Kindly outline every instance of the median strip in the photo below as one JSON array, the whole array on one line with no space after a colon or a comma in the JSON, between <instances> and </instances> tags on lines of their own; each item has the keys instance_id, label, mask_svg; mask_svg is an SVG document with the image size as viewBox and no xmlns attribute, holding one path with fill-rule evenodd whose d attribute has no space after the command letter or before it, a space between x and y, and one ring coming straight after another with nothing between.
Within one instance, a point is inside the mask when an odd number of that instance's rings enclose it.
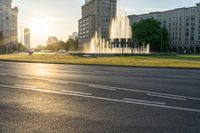
<instances>
[{"instance_id":1,"label":"median strip","mask_svg":"<svg viewBox=\"0 0 200 133\"><path fill-rule=\"evenodd\" d=\"M55 54L46 54L40 53L42 54L35 54L31 56L24 54L0 55L0 60L2 61L17 62L30 62L43 63L64 64L69 64L90 65L98 65L113 66L136 67L157 68L172 68L193 69L198 69L200 68L200 64L199 62L200 58L197 54L196 56L192 55L184 56L186 55L174 55L168 54L164 55L156 54L145 55L127 56L116 55L116 57L101 57L95 58L93 57L89 58L85 57L71 56Z\"/></svg>"}]
</instances>

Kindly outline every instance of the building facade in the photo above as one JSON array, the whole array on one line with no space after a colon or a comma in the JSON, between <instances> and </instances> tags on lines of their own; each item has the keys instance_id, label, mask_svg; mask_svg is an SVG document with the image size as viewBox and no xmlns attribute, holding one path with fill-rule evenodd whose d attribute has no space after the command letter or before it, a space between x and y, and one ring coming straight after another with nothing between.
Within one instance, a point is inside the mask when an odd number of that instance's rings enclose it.
<instances>
[{"instance_id":1,"label":"building facade","mask_svg":"<svg viewBox=\"0 0 200 133\"><path fill-rule=\"evenodd\" d=\"M0 31L3 35L4 40L3 38L4 44L5 44L7 49L11 49L15 47L17 47L18 39L18 8L16 7L12 8L12 0L0 0Z\"/></svg>"},{"instance_id":2,"label":"building facade","mask_svg":"<svg viewBox=\"0 0 200 133\"><path fill-rule=\"evenodd\" d=\"M182 53L200 54L200 3L199 3L195 5L197 6L186 8L182 8L161 12L153 12L148 14L136 15L130 15L129 17L131 22L133 23L138 22L142 20L152 18L158 20L161 24L161 26L166 28L168 30L169 36L169 43L170 47L173 52Z\"/></svg>"},{"instance_id":3,"label":"building facade","mask_svg":"<svg viewBox=\"0 0 200 133\"><path fill-rule=\"evenodd\" d=\"M117 0L85 0L85 4L82 7L82 17L79 21L79 47L82 48L89 44L92 38L95 34L96 31L101 37L101 38L108 39L109 37L109 30L111 23L112 19L116 16Z\"/></svg>"},{"instance_id":4,"label":"building facade","mask_svg":"<svg viewBox=\"0 0 200 133\"><path fill-rule=\"evenodd\" d=\"M30 38L30 30L27 28L25 28L24 31L24 44L27 49L30 49L31 47L30 41L31 43Z\"/></svg>"}]
</instances>

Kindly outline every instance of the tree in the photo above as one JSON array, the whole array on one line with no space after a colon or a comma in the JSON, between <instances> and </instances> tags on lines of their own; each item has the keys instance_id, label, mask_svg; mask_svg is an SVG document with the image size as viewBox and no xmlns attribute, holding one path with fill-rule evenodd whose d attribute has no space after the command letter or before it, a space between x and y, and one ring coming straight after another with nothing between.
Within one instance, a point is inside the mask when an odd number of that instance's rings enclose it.
<instances>
[{"instance_id":1,"label":"tree","mask_svg":"<svg viewBox=\"0 0 200 133\"><path fill-rule=\"evenodd\" d=\"M69 38L66 43L65 46L65 50L70 51L76 51L78 48L78 40L77 39L75 40L71 38Z\"/></svg>"},{"instance_id":2,"label":"tree","mask_svg":"<svg viewBox=\"0 0 200 133\"><path fill-rule=\"evenodd\" d=\"M77 38L76 40L69 38L71 39L68 39L66 43L62 41L58 41L47 45L44 49L47 50L58 51L62 50L71 51L76 51L78 48L78 42Z\"/></svg>"},{"instance_id":3,"label":"tree","mask_svg":"<svg viewBox=\"0 0 200 133\"><path fill-rule=\"evenodd\" d=\"M39 51L45 50L45 46L41 45L38 45L35 49L36 52L41 52Z\"/></svg>"},{"instance_id":4,"label":"tree","mask_svg":"<svg viewBox=\"0 0 200 133\"><path fill-rule=\"evenodd\" d=\"M5 49L3 37L3 33L1 31L0 33L0 53L4 53L5 51Z\"/></svg>"},{"instance_id":5,"label":"tree","mask_svg":"<svg viewBox=\"0 0 200 133\"><path fill-rule=\"evenodd\" d=\"M4 45L3 44L3 35L1 31L0 33L0 46Z\"/></svg>"},{"instance_id":6,"label":"tree","mask_svg":"<svg viewBox=\"0 0 200 133\"><path fill-rule=\"evenodd\" d=\"M66 44L62 41L58 41L51 44L48 44L45 49L47 50L58 51L64 49L65 45Z\"/></svg>"},{"instance_id":7,"label":"tree","mask_svg":"<svg viewBox=\"0 0 200 133\"><path fill-rule=\"evenodd\" d=\"M16 51L20 52L24 52L28 49L23 45L24 44L18 43L18 49L17 47L18 50Z\"/></svg>"},{"instance_id":8,"label":"tree","mask_svg":"<svg viewBox=\"0 0 200 133\"><path fill-rule=\"evenodd\" d=\"M151 51L154 52L167 52L169 48L168 39L168 33L166 29L161 27L160 22L154 19L148 19L144 20L139 21L141 22L135 23L133 24L132 29L133 33L133 37L137 39L140 45L144 44L142 43L149 44L150 44Z\"/></svg>"}]
</instances>

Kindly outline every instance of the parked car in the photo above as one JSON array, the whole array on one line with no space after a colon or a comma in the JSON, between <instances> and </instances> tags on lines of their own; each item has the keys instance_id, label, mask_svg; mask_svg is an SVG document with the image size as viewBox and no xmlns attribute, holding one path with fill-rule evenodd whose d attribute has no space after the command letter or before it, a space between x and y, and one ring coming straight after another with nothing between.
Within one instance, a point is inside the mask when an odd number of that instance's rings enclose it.
<instances>
[{"instance_id":1,"label":"parked car","mask_svg":"<svg viewBox=\"0 0 200 133\"><path fill-rule=\"evenodd\" d=\"M61 50L57 52L59 53L59 54L68 52L65 50Z\"/></svg>"}]
</instances>

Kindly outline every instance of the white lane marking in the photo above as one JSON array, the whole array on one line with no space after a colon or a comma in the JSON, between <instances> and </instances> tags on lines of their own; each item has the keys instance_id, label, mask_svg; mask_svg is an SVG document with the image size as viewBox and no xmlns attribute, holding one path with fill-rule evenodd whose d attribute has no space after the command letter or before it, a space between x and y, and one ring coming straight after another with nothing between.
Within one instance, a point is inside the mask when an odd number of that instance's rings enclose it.
<instances>
[{"instance_id":1,"label":"white lane marking","mask_svg":"<svg viewBox=\"0 0 200 133\"><path fill-rule=\"evenodd\" d=\"M159 95L151 94L147 94L147 96L156 97L170 99L177 100L186 101L186 99L184 98L173 97L169 96Z\"/></svg>"},{"instance_id":2,"label":"white lane marking","mask_svg":"<svg viewBox=\"0 0 200 133\"><path fill-rule=\"evenodd\" d=\"M89 87L94 88L106 90L116 91L116 89L112 87L105 86L99 85L88 85Z\"/></svg>"},{"instance_id":3,"label":"white lane marking","mask_svg":"<svg viewBox=\"0 0 200 133\"><path fill-rule=\"evenodd\" d=\"M7 74L0 73L0 76L7 76Z\"/></svg>"},{"instance_id":4,"label":"white lane marking","mask_svg":"<svg viewBox=\"0 0 200 133\"><path fill-rule=\"evenodd\" d=\"M52 72L65 73L74 73L79 74L77 73L86 74L90 74L95 72L96 71L90 72L92 71L87 71L83 70L85 71L77 70L73 70L65 69L67 70L61 69L58 70L57 68L56 70L54 69L38 68L34 68L36 69L28 69L34 71L35 70L36 71L40 71L54 73ZM23 67L13 67L11 68L24 69L24 67Z\"/></svg>"},{"instance_id":5,"label":"white lane marking","mask_svg":"<svg viewBox=\"0 0 200 133\"><path fill-rule=\"evenodd\" d=\"M88 95L91 96L93 94L89 93L81 92L74 91L62 90L62 92L71 93L84 95Z\"/></svg>"},{"instance_id":6,"label":"white lane marking","mask_svg":"<svg viewBox=\"0 0 200 133\"><path fill-rule=\"evenodd\" d=\"M14 86L18 87L31 88L38 88L35 86L30 86L20 85L16 85Z\"/></svg>"},{"instance_id":7,"label":"white lane marking","mask_svg":"<svg viewBox=\"0 0 200 133\"><path fill-rule=\"evenodd\" d=\"M48 82L61 84L68 84L68 82L67 81L57 80L52 79L48 79Z\"/></svg>"},{"instance_id":8,"label":"white lane marking","mask_svg":"<svg viewBox=\"0 0 200 133\"><path fill-rule=\"evenodd\" d=\"M151 91L145 91L133 89L122 88L118 87L112 87L115 88L118 90L128 91L133 92L144 93L151 94L155 94L168 96L175 97L183 98L187 99L196 100L200 101L200 98L195 97L183 96L179 95L175 95L167 93L159 93Z\"/></svg>"},{"instance_id":9,"label":"white lane marking","mask_svg":"<svg viewBox=\"0 0 200 133\"><path fill-rule=\"evenodd\" d=\"M167 103L159 102L147 101L143 100L133 99L128 98L124 98L125 102L126 101L138 102L147 103L154 104L165 105Z\"/></svg>"},{"instance_id":10,"label":"white lane marking","mask_svg":"<svg viewBox=\"0 0 200 133\"><path fill-rule=\"evenodd\" d=\"M104 73L114 73L110 71L105 71L101 70L103 71L99 70L97 70L93 72Z\"/></svg>"},{"instance_id":11,"label":"white lane marking","mask_svg":"<svg viewBox=\"0 0 200 133\"><path fill-rule=\"evenodd\" d=\"M166 93L161 93L150 91L146 91L134 89L123 88L119 87L106 86L102 85L94 84L79 82L72 81L58 80L47 78L43 78L31 76L28 76L20 75L20 77L24 78L25 77L30 78L28 79L33 79L33 78L41 80L45 80L59 83L63 84L67 84L69 83L81 85L92 86L104 86L106 88L110 88L118 90L126 91L135 92L141 93L154 94L163 95L167 96L178 97L187 99L200 101L200 98L196 97L192 97L186 96L177 95ZM19 75L15 74L9 74L9 76L14 76L18 77ZM1 73L4 74L6 73Z\"/></svg>"},{"instance_id":12,"label":"white lane marking","mask_svg":"<svg viewBox=\"0 0 200 133\"><path fill-rule=\"evenodd\" d=\"M184 79L190 79L188 78L192 79L190 78L195 79L200 79L200 77L198 76L183 76L169 75L167 75L163 77L170 78Z\"/></svg>"},{"instance_id":13,"label":"white lane marking","mask_svg":"<svg viewBox=\"0 0 200 133\"><path fill-rule=\"evenodd\" d=\"M23 79L34 79L30 76L25 76L19 75L15 77L17 77Z\"/></svg>"},{"instance_id":14,"label":"white lane marking","mask_svg":"<svg viewBox=\"0 0 200 133\"><path fill-rule=\"evenodd\" d=\"M35 91L47 93L59 94L73 96L81 97L86 98L101 100L115 102L126 103L138 105L148 106L152 107L156 107L168 109L178 110L183 111L187 111L200 113L200 110L196 109L187 108L179 107L169 106L163 105L153 104L141 102L137 102L131 101L121 100L108 98L93 96L84 95L71 93L60 92L58 91L45 90L30 88L26 88L14 86L2 85L0 85L0 87L9 88L23 90Z\"/></svg>"},{"instance_id":15,"label":"white lane marking","mask_svg":"<svg viewBox=\"0 0 200 133\"><path fill-rule=\"evenodd\" d=\"M192 97L185 96L177 95L170 94L164 93L151 92L147 94L159 95L166 96L179 98L188 99L200 101L200 98Z\"/></svg>"},{"instance_id":16,"label":"white lane marking","mask_svg":"<svg viewBox=\"0 0 200 133\"><path fill-rule=\"evenodd\" d=\"M189 77L183 76L179 76L171 75L167 75L164 77L171 78L176 78L185 79Z\"/></svg>"}]
</instances>

